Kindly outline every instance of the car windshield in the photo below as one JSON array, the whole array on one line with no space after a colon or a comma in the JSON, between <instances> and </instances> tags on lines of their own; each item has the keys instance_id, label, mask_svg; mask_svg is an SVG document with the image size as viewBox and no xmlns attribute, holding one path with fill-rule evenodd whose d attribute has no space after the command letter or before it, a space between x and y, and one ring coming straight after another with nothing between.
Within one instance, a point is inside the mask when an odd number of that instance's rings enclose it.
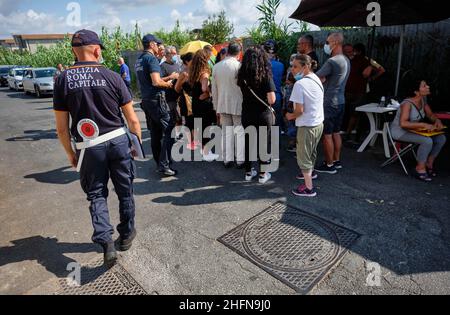
<instances>
[{"instance_id":1,"label":"car windshield","mask_svg":"<svg viewBox=\"0 0 450 315\"><path fill-rule=\"evenodd\" d=\"M9 72L9 68L0 68L0 74L7 74Z\"/></svg>"},{"instance_id":2,"label":"car windshield","mask_svg":"<svg viewBox=\"0 0 450 315\"><path fill-rule=\"evenodd\" d=\"M15 72L15 76L23 76L24 72L24 70L16 70Z\"/></svg>"},{"instance_id":3,"label":"car windshield","mask_svg":"<svg viewBox=\"0 0 450 315\"><path fill-rule=\"evenodd\" d=\"M36 78L40 78L53 77L55 74L55 70L53 69L47 69L45 70L39 70L35 71Z\"/></svg>"}]
</instances>

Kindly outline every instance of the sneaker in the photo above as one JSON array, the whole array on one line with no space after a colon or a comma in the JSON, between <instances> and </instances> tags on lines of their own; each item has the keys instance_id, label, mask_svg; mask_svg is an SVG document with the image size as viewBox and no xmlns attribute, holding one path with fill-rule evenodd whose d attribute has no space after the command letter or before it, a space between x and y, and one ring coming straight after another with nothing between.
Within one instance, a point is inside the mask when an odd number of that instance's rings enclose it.
<instances>
[{"instance_id":1,"label":"sneaker","mask_svg":"<svg viewBox=\"0 0 450 315\"><path fill-rule=\"evenodd\" d=\"M334 164L334 166L337 170L342 169L343 169L343 165L341 161L335 161Z\"/></svg>"},{"instance_id":2,"label":"sneaker","mask_svg":"<svg viewBox=\"0 0 450 315\"><path fill-rule=\"evenodd\" d=\"M127 251L132 247L134 239L136 238L137 234L137 233L136 229L134 229L127 239L122 239L122 237L120 237L116 240L115 244L115 248L119 251L123 252Z\"/></svg>"},{"instance_id":3,"label":"sneaker","mask_svg":"<svg viewBox=\"0 0 450 315\"><path fill-rule=\"evenodd\" d=\"M251 172L246 173L245 181L246 180L248 182L252 181L258 174L256 170L253 168L251 171Z\"/></svg>"},{"instance_id":4,"label":"sneaker","mask_svg":"<svg viewBox=\"0 0 450 315\"><path fill-rule=\"evenodd\" d=\"M169 169L165 170L159 171L160 174L166 177L173 177L177 175L179 173L175 170L171 169Z\"/></svg>"},{"instance_id":5,"label":"sneaker","mask_svg":"<svg viewBox=\"0 0 450 315\"><path fill-rule=\"evenodd\" d=\"M304 185L303 185L292 191L293 195L300 197L310 197L310 198L318 196L317 195L317 193L314 188L311 190L310 190Z\"/></svg>"},{"instance_id":6,"label":"sneaker","mask_svg":"<svg viewBox=\"0 0 450 315\"><path fill-rule=\"evenodd\" d=\"M312 179L314 180L318 179L318 175L316 171L313 171L312 174ZM299 180L303 180L305 179L303 173L300 174L295 178Z\"/></svg>"},{"instance_id":7,"label":"sneaker","mask_svg":"<svg viewBox=\"0 0 450 315\"><path fill-rule=\"evenodd\" d=\"M203 161L207 162L211 162L215 161L219 159L219 155L215 154L214 154L211 152L210 151L207 155L203 154Z\"/></svg>"},{"instance_id":8,"label":"sneaker","mask_svg":"<svg viewBox=\"0 0 450 315\"><path fill-rule=\"evenodd\" d=\"M315 168L316 172L321 173L325 173L335 175L333 174L337 174L337 170L335 166L334 165L330 166L329 167L325 161L321 166Z\"/></svg>"},{"instance_id":9,"label":"sneaker","mask_svg":"<svg viewBox=\"0 0 450 315\"><path fill-rule=\"evenodd\" d=\"M265 184L270 180L272 176L271 177L271 173L266 172L266 173L263 174L265 175L260 175L259 178L259 183L261 184Z\"/></svg>"},{"instance_id":10,"label":"sneaker","mask_svg":"<svg viewBox=\"0 0 450 315\"><path fill-rule=\"evenodd\" d=\"M116 250L114 242L109 242L111 243L102 244L101 246L103 247L104 255L104 266L109 269L113 267L114 267L117 262L118 259Z\"/></svg>"}]
</instances>

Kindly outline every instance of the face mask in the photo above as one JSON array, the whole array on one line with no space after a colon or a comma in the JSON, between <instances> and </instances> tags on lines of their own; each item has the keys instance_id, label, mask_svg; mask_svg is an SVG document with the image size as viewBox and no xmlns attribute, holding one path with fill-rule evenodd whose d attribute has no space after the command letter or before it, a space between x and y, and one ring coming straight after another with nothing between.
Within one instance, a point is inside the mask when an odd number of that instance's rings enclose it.
<instances>
[{"instance_id":1,"label":"face mask","mask_svg":"<svg viewBox=\"0 0 450 315\"><path fill-rule=\"evenodd\" d=\"M172 58L172 62L176 64L177 62L178 64L178 60L177 56L173 56Z\"/></svg>"},{"instance_id":2,"label":"face mask","mask_svg":"<svg viewBox=\"0 0 450 315\"><path fill-rule=\"evenodd\" d=\"M295 75L294 74L294 78L297 82L298 81L304 78L305 76L303 72L305 70L303 69L301 70L300 71L300 72Z\"/></svg>"},{"instance_id":3,"label":"face mask","mask_svg":"<svg viewBox=\"0 0 450 315\"><path fill-rule=\"evenodd\" d=\"M100 56L99 60L98 58L98 63L100 64L104 64L105 60L104 60L103 56Z\"/></svg>"},{"instance_id":4,"label":"face mask","mask_svg":"<svg viewBox=\"0 0 450 315\"><path fill-rule=\"evenodd\" d=\"M332 54L332 50L330 45L328 44L327 43L324 47L324 50L325 54L330 55Z\"/></svg>"},{"instance_id":5,"label":"face mask","mask_svg":"<svg viewBox=\"0 0 450 315\"><path fill-rule=\"evenodd\" d=\"M297 81L299 81L304 78L304 74L300 72L299 74L298 72L298 74L294 76L294 79Z\"/></svg>"}]
</instances>

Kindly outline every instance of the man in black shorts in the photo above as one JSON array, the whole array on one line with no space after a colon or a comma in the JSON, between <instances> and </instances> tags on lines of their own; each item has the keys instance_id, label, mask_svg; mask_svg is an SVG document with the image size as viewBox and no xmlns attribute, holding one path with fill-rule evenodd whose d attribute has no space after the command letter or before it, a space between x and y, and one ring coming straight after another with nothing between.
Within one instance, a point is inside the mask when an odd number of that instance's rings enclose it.
<instances>
[{"instance_id":1,"label":"man in black shorts","mask_svg":"<svg viewBox=\"0 0 450 315\"><path fill-rule=\"evenodd\" d=\"M324 84L325 93L324 104L325 119L324 126L324 137L323 142L325 158L325 162L316 168L316 171L321 173L336 174L338 169L342 169L342 165L340 157L342 146L342 141L340 133L344 115L345 107L345 89L350 72L351 65L349 59L343 53L343 47L344 37L342 33L333 33L328 36L327 42L324 48L326 54L330 55L331 57L316 74L319 76Z\"/></svg>"}]
</instances>

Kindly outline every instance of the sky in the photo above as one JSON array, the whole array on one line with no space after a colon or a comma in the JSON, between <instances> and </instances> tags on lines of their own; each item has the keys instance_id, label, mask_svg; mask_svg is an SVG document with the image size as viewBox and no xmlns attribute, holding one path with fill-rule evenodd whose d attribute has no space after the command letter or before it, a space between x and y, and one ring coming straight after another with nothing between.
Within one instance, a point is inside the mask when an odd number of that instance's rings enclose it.
<instances>
[{"instance_id":1,"label":"sky","mask_svg":"<svg viewBox=\"0 0 450 315\"><path fill-rule=\"evenodd\" d=\"M199 28L204 20L210 15L225 10L229 19L234 23L236 36L244 35L247 29L255 25L259 16L256 6L263 0L98 0L94 1L84 0L75 1L75 6L70 6L73 1L61 0L0 0L0 36L9 38L11 34L71 33L82 28L86 28L98 31L104 26L111 28L119 26L126 31L131 31L137 22L143 32L147 33L162 29L171 30L178 19L183 27L187 29ZM282 0L278 13L278 20L289 17L298 7L300 0ZM67 18L75 16L72 8L79 6L80 10L80 24L74 25L78 20Z\"/></svg>"}]
</instances>

